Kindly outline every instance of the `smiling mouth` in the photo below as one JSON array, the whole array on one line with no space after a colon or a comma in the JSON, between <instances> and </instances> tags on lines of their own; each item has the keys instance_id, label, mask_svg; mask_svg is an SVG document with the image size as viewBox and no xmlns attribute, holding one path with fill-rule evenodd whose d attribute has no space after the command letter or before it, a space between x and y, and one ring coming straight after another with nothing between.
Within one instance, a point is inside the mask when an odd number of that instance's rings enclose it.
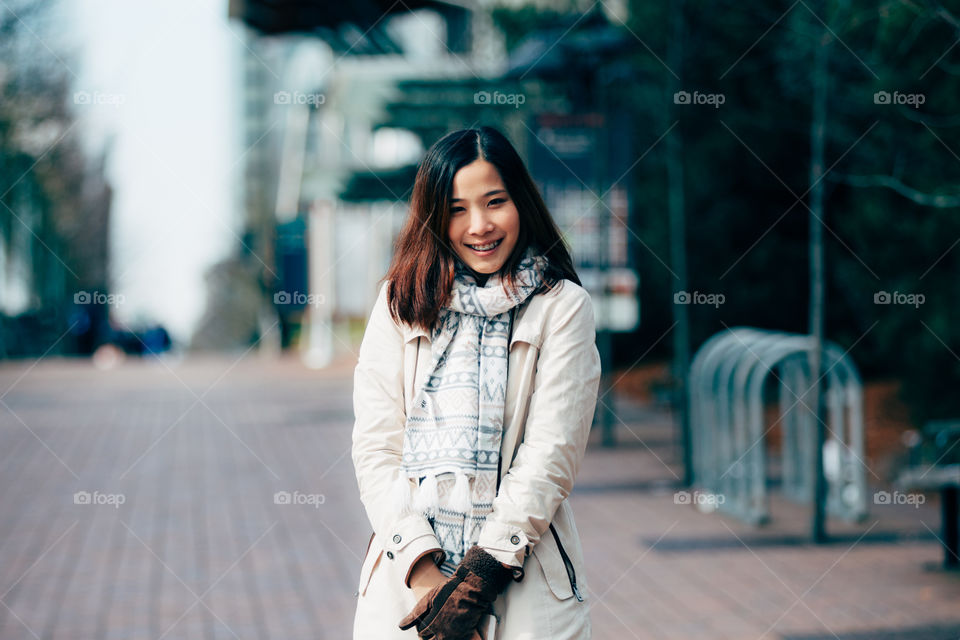
<instances>
[{"instance_id":1,"label":"smiling mouth","mask_svg":"<svg viewBox=\"0 0 960 640\"><path fill-rule=\"evenodd\" d=\"M479 245L481 244L477 244L471 245L469 244L465 245L475 251L483 253L490 251L498 247L502 242L503 238L490 243Z\"/></svg>"}]
</instances>

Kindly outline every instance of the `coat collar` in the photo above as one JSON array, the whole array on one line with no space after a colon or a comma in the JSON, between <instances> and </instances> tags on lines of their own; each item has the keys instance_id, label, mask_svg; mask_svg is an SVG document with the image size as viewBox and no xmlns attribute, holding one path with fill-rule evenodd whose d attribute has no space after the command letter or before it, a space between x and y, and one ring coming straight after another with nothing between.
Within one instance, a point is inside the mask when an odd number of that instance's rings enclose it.
<instances>
[{"instance_id":1,"label":"coat collar","mask_svg":"<svg viewBox=\"0 0 960 640\"><path fill-rule=\"evenodd\" d=\"M510 344L511 350L515 342L526 342L539 348L541 341L541 330L542 326L541 317L543 312L541 301L542 295L536 295L519 307L514 319ZM423 337L430 341L430 334L421 327L411 327L405 323L401 324L404 342L407 343L419 337Z\"/></svg>"}]
</instances>

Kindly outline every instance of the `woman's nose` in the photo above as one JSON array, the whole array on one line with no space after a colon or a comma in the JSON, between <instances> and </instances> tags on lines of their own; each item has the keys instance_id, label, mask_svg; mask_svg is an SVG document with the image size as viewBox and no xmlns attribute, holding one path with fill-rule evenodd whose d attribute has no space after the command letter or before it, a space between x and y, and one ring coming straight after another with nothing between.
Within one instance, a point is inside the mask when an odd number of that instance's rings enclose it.
<instances>
[{"instance_id":1,"label":"woman's nose","mask_svg":"<svg viewBox=\"0 0 960 640\"><path fill-rule=\"evenodd\" d=\"M492 222L487 212L481 208L472 210L470 216L469 233L473 235L482 235L492 229Z\"/></svg>"}]
</instances>

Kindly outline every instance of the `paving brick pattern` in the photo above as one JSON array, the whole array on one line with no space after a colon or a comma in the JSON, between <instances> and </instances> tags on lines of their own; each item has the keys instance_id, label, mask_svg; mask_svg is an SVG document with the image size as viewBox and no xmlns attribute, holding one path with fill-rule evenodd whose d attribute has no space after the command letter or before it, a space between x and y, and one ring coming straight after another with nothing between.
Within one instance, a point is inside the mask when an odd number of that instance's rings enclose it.
<instances>
[{"instance_id":1,"label":"paving brick pattern","mask_svg":"<svg viewBox=\"0 0 960 640\"><path fill-rule=\"evenodd\" d=\"M325 371L308 371L294 359L264 360L253 354L175 362L131 360L114 369L100 372L81 359L0 364L0 639L349 638L359 564L370 529L359 502L350 457L352 362L345 361ZM960 576L929 569L940 561L938 512L933 498L919 508L879 506L862 525L829 524L840 540L820 547L804 544L806 509L775 499L772 525L760 530L674 502L678 469L668 417L617 398L619 447L607 450L591 444L573 501L589 564L587 575L596 638L828 638L960 638Z\"/></svg>"}]
</instances>

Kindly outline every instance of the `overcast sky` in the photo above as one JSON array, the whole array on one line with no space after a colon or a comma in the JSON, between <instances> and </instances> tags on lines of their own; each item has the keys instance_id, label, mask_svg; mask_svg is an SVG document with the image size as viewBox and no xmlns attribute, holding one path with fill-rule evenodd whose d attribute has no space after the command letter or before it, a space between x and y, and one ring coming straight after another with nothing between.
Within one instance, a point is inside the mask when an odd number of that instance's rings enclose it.
<instances>
[{"instance_id":1,"label":"overcast sky","mask_svg":"<svg viewBox=\"0 0 960 640\"><path fill-rule=\"evenodd\" d=\"M112 292L124 296L114 315L121 321L153 320L161 322L178 338L187 340L204 308L203 271L235 246L240 213L233 211L237 148L234 138L238 117L237 97L233 90L235 49L242 47L226 17L226 0L63 0L66 13L74 17L79 58L75 91L89 94L90 104L76 106L85 132L92 140L102 140L110 132L115 137L107 173L116 193L112 213Z\"/></svg>"}]
</instances>

